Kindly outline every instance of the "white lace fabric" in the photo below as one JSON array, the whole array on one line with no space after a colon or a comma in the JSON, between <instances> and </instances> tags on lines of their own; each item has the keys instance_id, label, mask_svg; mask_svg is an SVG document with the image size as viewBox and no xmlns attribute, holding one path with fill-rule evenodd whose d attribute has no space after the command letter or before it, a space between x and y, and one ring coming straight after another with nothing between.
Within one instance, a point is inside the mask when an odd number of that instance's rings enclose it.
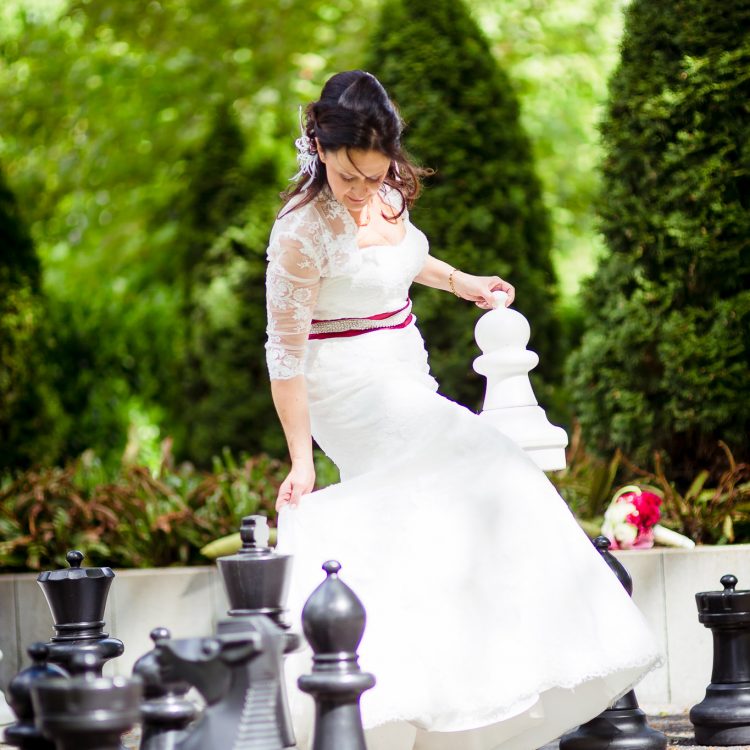
<instances>
[{"instance_id":1,"label":"white lace fabric","mask_svg":"<svg viewBox=\"0 0 750 750\"><path fill-rule=\"evenodd\" d=\"M345 207L325 188L312 202L283 214L274 224L269 241L266 283L267 313L268 317L266 353L270 379L288 379L304 373L307 340L312 318L324 320L347 317L364 317L388 310L382 306L393 302L395 309L403 305L409 286L421 268L426 256L426 241L421 233L422 243L416 258L411 253L411 262L400 252L398 265L376 262L381 269L373 273L372 266L362 275L363 265L373 265L365 257L374 246L360 248L357 243L357 225ZM385 186L380 194L388 204L400 209L401 198L396 191ZM409 232L407 211L403 215L407 235L394 248L405 245Z\"/></svg>"}]
</instances>

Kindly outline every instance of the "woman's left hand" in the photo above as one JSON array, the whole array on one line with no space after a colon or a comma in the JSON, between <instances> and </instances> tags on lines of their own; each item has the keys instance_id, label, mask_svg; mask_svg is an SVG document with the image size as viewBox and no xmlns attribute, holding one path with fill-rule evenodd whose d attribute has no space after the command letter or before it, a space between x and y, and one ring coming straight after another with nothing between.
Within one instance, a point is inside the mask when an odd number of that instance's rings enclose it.
<instances>
[{"instance_id":1,"label":"woman's left hand","mask_svg":"<svg viewBox=\"0 0 750 750\"><path fill-rule=\"evenodd\" d=\"M511 284L497 276L476 276L460 271L456 271L453 277L454 285L457 293L463 298L473 302L482 309L491 309L496 306L491 292L502 291L508 295L505 301L505 307L512 305L515 295L515 289Z\"/></svg>"}]
</instances>

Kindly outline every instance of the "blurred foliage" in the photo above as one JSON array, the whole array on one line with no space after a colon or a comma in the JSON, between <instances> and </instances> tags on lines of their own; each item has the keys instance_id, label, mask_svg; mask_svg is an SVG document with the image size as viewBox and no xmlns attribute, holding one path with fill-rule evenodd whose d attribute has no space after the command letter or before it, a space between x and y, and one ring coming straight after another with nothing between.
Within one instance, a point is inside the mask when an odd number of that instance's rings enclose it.
<instances>
[{"instance_id":1,"label":"blurred foliage","mask_svg":"<svg viewBox=\"0 0 750 750\"><path fill-rule=\"evenodd\" d=\"M169 432L176 438L176 452L204 465L223 447L254 452L265 447L264 434L257 424L273 424L273 410L263 356L264 330L264 256L267 228L273 220L277 199L278 167L264 152L254 163L244 157L255 153L255 149L248 150L232 110L222 103L215 109L212 129L191 158L185 195L164 208L180 226L171 253L183 291L182 338L171 391L163 399L170 409ZM250 220L256 231L243 247L244 255L235 251L240 245L229 240L226 232L238 218L244 224ZM281 455L283 444L277 439L274 452Z\"/></svg>"},{"instance_id":2,"label":"blurred foliage","mask_svg":"<svg viewBox=\"0 0 750 750\"><path fill-rule=\"evenodd\" d=\"M109 565L115 567L147 567L201 563L200 548L213 539L237 530L243 516L257 513L272 516L278 487L286 473L286 467L280 461L261 456L236 461L226 451L222 459L215 459L212 473L197 472L187 464L174 471L166 467L155 477L143 466L126 467L113 481L92 453L62 468L50 468L27 472L4 482L0 494L0 570L39 570L51 567L65 567L65 553L72 548L84 550L89 565Z\"/></svg>"},{"instance_id":3,"label":"blurred foliage","mask_svg":"<svg viewBox=\"0 0 750 750\"><path fill-rule=\"evenodd\" d=\"M649 469L654 449L661 453L674 480L683 488L691 482L698 467L708 469L716 481L724 469L716 445L723 440L738 457L750 454L750 161L748 157L750 82L750 39L743 31L750 23L750 1L736 2L719 15L709 0L688 0L680 6L636 0L629 7L621 62L611 82L611 99L602 130L608 154L603 164L604 188L599 204L602 226L611 254L604 259L584 296L590 321L580 349L567 361L574 404L589 445L605 455L617 447Z\"/></svg>"},{"instance_id":4,"label":"blurred foliage","mask_svg":"<svg viewBox=\"0 0 750 750\"><path fill-rule=\"evenodd\" d=\"M549 473L548 476L575 516L580 519L589 520L601 518L611 499L622 460L622 455L618 451L607 461L587 451L583 442L580 424L576 422L566 452L566 465L563 470Z\"/></svg>"},{"instance_id":5,"label":"blurred foliage","mask_svg":"<svg viewBox=\"0 0 750 750\"><path fill-rule=\"evenodd\" d=\"M182 421L189 432L185 442L185 453L202 463L224 444L234 449L265 450L277 455L285 455L285 444L272 403L265 359L265 255L269 228L278 209L278 195L267 191L257 194L235 224L222 233L210 249L198 275L192 301L188 347L193 369L188 378L192 390L181 404Z\"/></svg>"},{"instance_id":6,"label":"blurred foliage","mask_svg":"<svg viewBox=\"0 0 750 750\"><path fill-rule=\"evenodd\" d=\"M165 262L164 251L181 228L179 212L155 225L149 223L157 210L183 194L190 177L190 156L214 126L216 106L224 101L235 112L243 131L255 133L254 149L275 154L292 169L293 155L289 138L294 132L297 103L315 95L318 87L309 79L325 71L329 56L353 57L358 47L352 37L367 22L362 13L346 13L347 0L335 6L319 0L270 6L245 0L167 0L142 5L92 0L68 3L58 19L46 23L26 14L18 2L18 32L2 43L0 130L3 150L22 205L28 205L29 217L51 283L60 282L71 291L81 282L106 280L116 296L124 284L152 281L153 271Z\"/></svg>"},{"instance_id":7,"label":"blurred foliage","mask_svg":"<svg viewBox=\"0 0 750 750\"><path fill-rule=\"evenodd\" d=\"M723 544L750 541L750 463L738 463L727 445L721 441L720 446L724 460L724 464L714 483L711 479L712 472L706 469L701 470L693 477L686 490L681 491L673 480L667 477L661 454L657 452L654 457L654 472L649 472L625 462L632 475L638 477L637 482L644 487L644 479L663 499L662 509L663 519L660 523L679 531L700 544Z\"/></svg>"},{"instance_id":8,"label":"blurred foliage","mask_svg":"<svg viewBox=\"0 0 750 750\"><path fill-rule=\"evenodd\" d=\"M41 272L40 264L26 226L20 214L18 201L7 184L4 174L0 170L0 236L2 251L0 258L0 281L3 285L3 293L14 287L28 287L31 293L39 292Z\"/></svg>"},{"instance_id":9,"label":"blurred foliage","mask_svg":"<svg viewBox=\"0 0 750 750\"><path fill-rule=\"evenodd\" d=\"M238 528L242 514L273 511L276 489L286 470L284 442L271 402L263 353L265 246L287 175L293 174L298 105L316 96L332 71L364 66L381 75L409 122L407 146L438 173L413 213L438 255L482 273L500 271L519 287L519 307L529 314L547 372L554 371L553 343L563 353L585 339L569 363L566 384L534 383L552 419L581 415L570 444L568 467L551 478L581 521L596 529L617 482L648 482L664 496L664 523L703 543L750 541L748 366L750 349L748 94L750 3L740 0L719 13L708 0L685 0L679 5L633 0L606 111L607 79L616 63L625 0L469 0L465 5L387 0L289 0L273 6L252 0L156 0L142 5L96 0L5 0L0 6L0 383L0 469L12 468L0 482L0 568L15 570L65 565L64 552L81 546L92 563L135 566L201 562L200 546ZM472 309L427 291L420 303L435 368L453 394L476 407L481 383L470 371ZM318 487L338 481L337 467L316 450ZM560 278L559 293L535 299L532 289L553 285L551 256ZM580 304L577 283L603 259ZM605 168L595 170L604 152L595 127L604 115ZM472 211L462 205L461 194L472 196ZM439 304L441 326L429 323ZM420 91L433 110L419 109ZM58 463L65 468L20 468Z\"/></svg>"},{"instance_id":10,"label":"blurred foliage","mask_svg":"<svg viewBox=\"0 0 750 750\"><path fill-rule=\"evenodd\" d=\"M595 225L594 202L600 188L600 177L596 168L603 155L597 128L607 96L607 80L618 59L618 44L622 31L622 11L629 0L578 0L569 3L557 0L471 0L470 5L480 25L491 41L492 50L512 79L521 103L521 121L533 144L538 174L542 180L544 201L550 212L553 231L553 256L560 283L560 294L567 316L575 315L576 299L580 280L595 270L595 260L604 253L604 245Z\"/></svg>"},{"instance_id":11,"label":"blurred foliage","mask_svg":"<svg viewBox=\"0 0 750 750\"><path fill-rule=\"evenodd\" d=\"M35 249L24 222L17 201L0 171L0 304L0 469L52 459L56 455L57 399L49 386L44 359L40 350L44 305L40 290L41 269Z\"/></svg>"},{"instance_id":12,"label":"blurred foliage","mask_svg":"<svg viewBox=\"0 0 750 750\"><path fill-rule=\"evenodd\" d=\"M48 3L10 0L2 6L0 41L0 152L44 265L43 283L49 306L44 323L43 352L52 369L50 393L60 392L59 437L49 460L75 455L93 446L108 463L116 464L134 426L147 420L163 434L176 432L176 450L189 449L192 427L181 425L181 407L201 384L187 383L185 364L205 345L192 282L184 270L209 251L242 201L243 178L250 174L265 206L285 186L281 175L293 172L297 104L316 95L320 86L311 80L359 57L358 35L368 22L368 0L338 2L311 1L270 6L245 0L170 0L132 5L95 0ZM235 165L216 164L214 174L229 191L215 197L210 168L212 156L228 155L231 138L238 147ZM280 428L270 419L264 425L280 445ZM255 360L263 354L253 349L237 352L236 357ZM261 213L267 238L274 212ZM197 261L190 277L205 272Z\"/></svg>"},{"instance_id":13,"label":"blurred foliage","mask_svg":"<svg viewBox=\"0 0 750 750\"><path fill-rule=\"evenodd\" d=\"M460 0L389 0L383 4L379 25L373 37L365 68L375 73L397 103L408 126L403 142L417 161L436 170L411 216L430 239L432 253L454 266L472 273L496 274L512 280L517 292L516 306L532 318L532 347L540 352L543 374L554 376L559 359L559 326L554 316L556 285L550 254L550 229L528 139L519 122L519 104L511 82L490 53L488 43ZM472 407L480 407L486 381L471 370L471 355L476 349L472 328L481 311L433 289L414 288L414 307L430 353L430 365L446 396Z\"/></svg>"},{"instance_id":14,"label":"blurred foliage","mask_svg":"<svg viewBox=\"0 0 750 750\"><path fill-rule=\"evenodd\" d=\"M549 477L587 534L592 538L600 534L605 512L617 488L626 485L635 485L658 494L662 499L660 524L687 536L698 544L750 543L750 463L737 461L727 445L721 442L710 466L721 465L720 473L698 468L688 483L678 482L668 472L662 454L657 451L653 457L654 471L645 470L632 462L618 450L609 458L602 458L586 450L580 426L576 424L566 454L566 468L561 471L550 473Z\"/></svg>"},{"instance_id":15,"label":"blurred foliage","mask_svg":"<svg viewBox=\"0 0 750 750\"><path fill-rule=\"evenodd\" d=\"M1 437L4 465L61 461L92 446L111 469L143 462L158 466L160 440L173 435L175 455L208 465L220 447L283 454L283 437L270 403L263 359L262 273L265 244L285 176L293 174L297 105L315 97L331 72L365 65L366 40L385 4L377 0L291 0L275 6L248 0L157 0L140 6L101 0L6 0L0 7L0 157L43 267L39 288L21 284L2 299L0 346L4 363L12 350L30 355L14 359L23 377L0 371L0 383L30 386L21 415ZM578 279L603 252L591 209L602 182L594 167L602 150L596 132L622 25L620 11L626 1L468 0L469 11L486 36L484 56L493 54L509 78L500 89L504 106L514 99L534 157L553 232L528 252L551 252L561 278L558 347L566 352L606 307L609 292L634 274L632 265L615 260L603 265L584 311L575 296ZM687 429L697 418L741 453L735 435L722 432L725 417L744 413L735 406L745 378L737 363L747 350L747 304L743 297L689 310L670 308L673 291L654 286L640 291L631 306L589 336L587 357L614 346L621 351L601 373L614 387L581 382L575 361L568 381L583 402L597 402L612 394L628 407L612 421L597 421L633 459L647 463L652 431L668 427L659 416L650 422L651 401L618 384L620 375L652 378L648 367L658 316L667 320L656 357L667 365L661 381L673 383L672 395L657 404L672 412L685 440L702 441ZM658 196L643 216L661 206L664 234L678 248L710 242L700 231L717 217L678 210L693 188L688 172L706 168L704 186L716 185L730 160L699 163L704 134L747 120L731 71L745 64L742 50L719 56L696 54L678 63L674 51L689 30L665 33L662 23L675 24L674 9L657 5L644 23L644 39L654 30L644 69L633 67L634 92L622 87L617 94L657 122L656 131L624 130L622 138L633 137L632 153L644 153L661 139L667 111L681 111L684 124L659 170L674 177L679 191ZM535 387L553 419L570 415L571 400L565 387ZM495 244L475 251L489 271L513 260L516 249ZM415 220L427 229L437 254L451 253L446 237L431 232L426 202L415 209ZM484 179L484 151L477 147L466 162L464 179ZM449 355L469 378L472 341ZM444 320L468 311L442 296ZM665 275L689 266L675 255L661 267ZM530 312L532 328L549 311L549 299ZM440 61L429 74L455 76L456 68ZM746 283L730 262L722 281ZM479 37L469 17L461 16L476 51ZM396 96L404 109L412 103L411 88ZM736 215L737 237L744 231L745 209ZM707 29L701 9L690 29ZM404 60L394 73L405 79L411 74ZM649 84L667 81L660 99ZM436 45L435 27L424 28L432 47ZM745 177L739 172L734 186L742 196ZM443 172L445 168L428 153L423 159ZM731 10L738 19L746 7L744 0ZM699 455L684 476L706 463ZM614 452L588 436L606 456ZM700 127L687 126L690 115L701 120ZM621 199L612 192L613 217ZM475 406L477 390L463 398ZM9 447L29 446L12 456ZM633 176L645 165L635 160Z\"/></svg>"},{"instance_id":16,"label":"blurred foliage","mask_svg":"<svg viewBox=\"0 0 750 750\"><path fill-rule=\"evenodd\" d=\"M256 301L242 283L258 283L260 257L271 222L272 198L293 171L297 105L315 96L330 72L363 65L363 42L380 9L378 0L309 0L270 6L249 0L166 0L138 6L103 0L6 0L0 8L0 152L44 265L43 283L49 309L42 316L39 350L52 370L44 396L56 423L44 452L45 460L77 455L89 445L114 465L135 430L174 435L177 454L205 458L223 439L236 448L282 451L281 432L271 411L257 345L261 338ZM565 222L586 234L593 142L589 129L619 24L618 8L595 0L577 3L575 12L551 1L472 0L470 5L527 101L521 115L535 142L546 201L552 206L558 257L590 257L590 243L580 242L568 253ZM237 195L246 175L256 175L239 217L224 234L216 212L227 218L239 207L230 200L201 201L216 189ZM225 145L238 133L245 147L238 161L210 172L210 158L229 156ZM215 391L225 376L238 389L243 365L249 363L249 381L234 400ZM574 305L563 309L566 335L576 336L582 321ZM563 412L567 401L564 392L544 391L541 398ZM201 258L189 280L184 271L190 258ZM229 329L232 316L250 330ZM253 409L259 410L252 429L246 429ZM226 137L211 140L222 126L221 110ZM257 312L238 312L246 302ZM564 212L555 203L564 192Z\"/></svg>"},{"instance_id":17,"label":"blurred foliage","mask_svg":"<svg viewBox=\"0 0 750 750\"><path fill-rule=\"evenodd\" d=\"M215 539L236 532L244 515L263 514L273 521L278 488L288 472L289 464L264 455L235 457L229 449L213 459L211 471L198 471L188 462L175 467L169 441L162 442L158 469L126 462L116 471L107 468L91 450L62 467L29 470L5 475L0 481L0 571L32 570L66 567L65 554L73 548L85 552L88 565L107 565L118 568L200 564L207 562L199 550ZM315 461L318 472L316 487L322 487L339 479L329 460L316 451Z\"/></svg>"}]
</instances>

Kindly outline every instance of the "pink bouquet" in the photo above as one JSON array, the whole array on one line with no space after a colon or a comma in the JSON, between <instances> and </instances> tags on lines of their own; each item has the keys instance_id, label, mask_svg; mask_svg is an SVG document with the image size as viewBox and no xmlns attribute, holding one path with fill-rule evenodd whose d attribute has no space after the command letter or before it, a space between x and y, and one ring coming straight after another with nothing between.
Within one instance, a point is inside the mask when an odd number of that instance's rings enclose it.
<instances>
[{"instance_id":1,"label":"pink bouquet","mask_svg":"<svg viewBox=\"0 0 750 750\"><path fill-rule=\"evenodd\" d=\"M660 506L662 499L659 495L634 485L628 485L616 492L605 513L601 532L610 539L612 549L638 549L649 548L654 545L654 530L661 516Z\"/></svg>"}]
</instances>

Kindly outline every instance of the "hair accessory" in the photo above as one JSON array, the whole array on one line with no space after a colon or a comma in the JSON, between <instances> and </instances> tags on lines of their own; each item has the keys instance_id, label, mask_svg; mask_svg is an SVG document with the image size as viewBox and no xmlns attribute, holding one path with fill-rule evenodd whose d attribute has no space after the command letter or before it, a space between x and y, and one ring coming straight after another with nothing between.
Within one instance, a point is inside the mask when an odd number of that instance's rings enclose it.
<instances>
[{"instance_id":1,"label":"hair accessory","mask_svg":"<svg viewBox=\"0 0 750 750\"><path fill-rule=\"evenodd\" d=\"M307 135L304 124L302 104L299 108L299 115L301 135L295 140L295 144L297 151L297 159L299 170L289 181L295 181L307 174L308 178L302 188L303 190L311 185L317 173L317 153L312 139Z\"/></svg>"}]
</instances>

